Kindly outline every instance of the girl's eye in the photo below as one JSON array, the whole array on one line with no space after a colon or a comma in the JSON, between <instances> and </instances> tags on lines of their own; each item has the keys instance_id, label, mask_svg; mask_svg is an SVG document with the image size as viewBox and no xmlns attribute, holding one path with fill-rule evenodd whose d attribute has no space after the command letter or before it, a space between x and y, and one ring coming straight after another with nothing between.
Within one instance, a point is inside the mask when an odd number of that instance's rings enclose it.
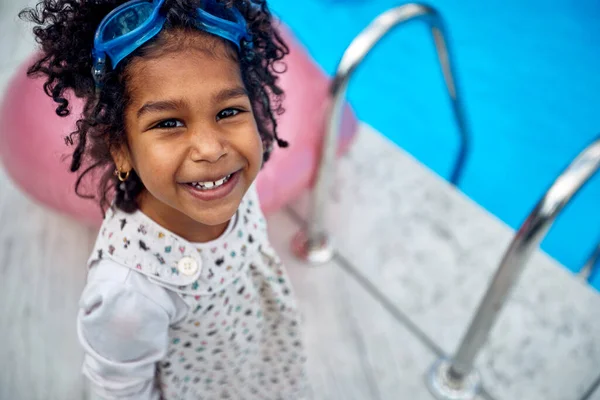
<instances>
[{"instance_id":1,"label":"girl's eye","mask_svg":"<svg viewBox=\"0 0 600 400\"><path fill-rule=\"evenodd\" d=\"M229 108L221 111L217 114L216 120L218 121L222 119L234 117L242 112L242 110L234 108Z\"/></svg>"},{"instance_id":2,"label":"girl's eye","mask_svg":"<svg viewBox=\"0 0 600 400\"><path fill-rule=\"evenodd\" d=\"M182 122L178 120L174 119L168 119L170 120L166 120L159 122L161 123L156 124L154 128L163 129L169 129L182 127L184 126Z\"/></svg>"}]
</instances>

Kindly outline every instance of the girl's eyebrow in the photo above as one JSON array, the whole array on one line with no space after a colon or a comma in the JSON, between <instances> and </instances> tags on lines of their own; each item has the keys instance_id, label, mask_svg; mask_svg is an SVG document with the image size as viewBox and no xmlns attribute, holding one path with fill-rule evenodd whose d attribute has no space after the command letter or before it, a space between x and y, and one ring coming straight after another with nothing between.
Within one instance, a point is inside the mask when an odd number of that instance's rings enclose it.
<instances>
[{"instance_id":1,"label":"girl's eyebrow","mask_svg":"<svg viewBox=\"0 0 600 400\"><path fill-rule=\"evenodd\" d=\"M227 88L222 90L215 95L214 95L213 100L216 104L221 103L233 98L248 97L248 92L244 87L240 86L235 86L237 87Z\"/></svg>"},{"instance_id":2,"label":"girl's eyebrow","mask_svg":"<svg viewBox=\"0 0 600 400\"><path fill-rule=\"evenodd\" d=\"M142 116L147 113L153 112L170 111L185 108L185 102L182 100L163 100L161 101L149 102L144 104L137 112L137 116L138 120Z\"/></svg>"}]
</instances>

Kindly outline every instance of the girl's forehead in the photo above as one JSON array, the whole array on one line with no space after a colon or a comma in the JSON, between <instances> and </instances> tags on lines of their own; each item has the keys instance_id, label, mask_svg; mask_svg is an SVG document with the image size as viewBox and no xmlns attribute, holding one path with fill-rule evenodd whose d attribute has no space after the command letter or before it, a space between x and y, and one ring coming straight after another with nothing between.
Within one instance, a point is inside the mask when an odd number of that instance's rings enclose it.
<instances>
[{"instance_id":1,"label":"girl's forehead","mask_svg":"<svg viewBox=\"0 0 600 400\"><path fill-rule=\"evenodd\" d=\"M229 47L219 39L207 34L184 37L170 35L157 41L144 55L133 59L126 69L127 87L132 97L153 95L157 92L171 92L175 90L186 90L203 86L207 91L212 86L218 86L241 83L241 75L237 58L231 56Z\"/></svg>"},{"instance_id":2,"label":"girl's forehead","mask_svg":"<svg viewBox=\"0 0 600 400\"><path fill-rule=\"evenodd\" d=\"M225 90L244 87L239 68L236 63L228 59L207 57L200 54L191 55L179 53L159 59L148 61L146 65L140 64L137 70L132 70L130 75L132 79L128 87L131 105L135 108L140 107L145 103L167 100L179 100L186 104L196 104L202 106L212 103L217 102L218 94Z\"/></svg>"}]
</instances>

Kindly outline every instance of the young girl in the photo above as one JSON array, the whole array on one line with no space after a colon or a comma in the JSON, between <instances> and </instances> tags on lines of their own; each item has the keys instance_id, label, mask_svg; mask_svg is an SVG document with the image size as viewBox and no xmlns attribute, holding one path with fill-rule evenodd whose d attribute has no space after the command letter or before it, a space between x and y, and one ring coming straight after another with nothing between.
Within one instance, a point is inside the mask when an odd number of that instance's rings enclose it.
<instances>
[{"instance_id":1,"label":"young girl","mask_svg":"<svg viewBox=\"0 0 600 400\"><path fill-rule=\"evenodd\" d=\"M275 140L282 148L288 145L278 137L275 115L281 112L282 91L277 84L277 64L289 51L276 31L264 0L46 0L20 14L39 25L33 30L44 54L29 70L30 75L46 75L45 92L58 103L57 115L68 115L70 92L86 100L83 115L67 142L74 144L71 171L81 171L76 190L91 171L99 180L100 205L107 213L89 262L89 278L81 299L77 325L79 337L86 354L83 370L98 397L109 399L298 399L305 389L303 366L305 359L299 329L299 316L285 271L269 243L264 220L253 183Z\"/></svg>"}]
</instances>

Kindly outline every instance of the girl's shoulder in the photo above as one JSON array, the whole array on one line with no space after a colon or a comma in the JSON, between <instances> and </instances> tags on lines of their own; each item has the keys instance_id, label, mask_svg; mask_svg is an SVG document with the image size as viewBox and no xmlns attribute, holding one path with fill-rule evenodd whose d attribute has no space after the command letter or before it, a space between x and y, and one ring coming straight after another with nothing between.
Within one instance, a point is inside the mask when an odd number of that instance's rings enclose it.
<instances>
[{"instance_id":1,"label":"girl's shoulder","mask_svg":"<svg viewBox=\"0 0 600 400\"><path fill-rule=\"evenodd\" d=\"M171 320L175 320L186 311L186 304L164 288L151 282L143 274L137 274L125 266L115 261L108 259L103 259L93 265L89 272L86 284L81 297L81 306L86 309L86 304L95 303L114 306L120 309L129 309L136 308L136 304L144 303L151 304L165 311ZM104 312L114 313L114 310L108 310Z\"/></svg>"}]
</instances>

